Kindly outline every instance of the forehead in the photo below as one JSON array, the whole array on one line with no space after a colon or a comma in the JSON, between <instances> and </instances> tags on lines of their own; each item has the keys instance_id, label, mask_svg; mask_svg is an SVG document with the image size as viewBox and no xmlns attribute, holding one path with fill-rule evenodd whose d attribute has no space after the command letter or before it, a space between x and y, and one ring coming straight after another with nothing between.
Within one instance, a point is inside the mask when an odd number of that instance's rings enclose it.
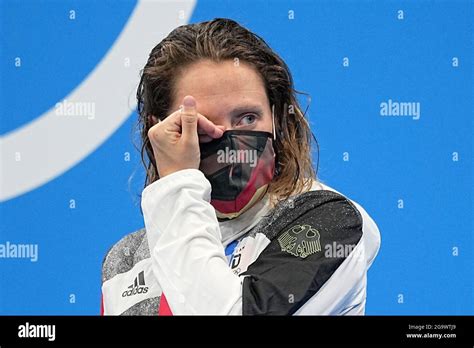
<instances>
[{"instance_id":1,"label":"forehead","mask_svg":"<svg viewBox=\"0 0 474 348\"><path fill-rule=\"evenodd\" d=\"M226 113L229 109L241 106L255 106L264 109L270 107L262 78L256 70L248 64L241 62L237 64L232 60L228 60L221 62L214 62L207 60L203 60L186 67L182 69L175 83L174 89L175 91L172 105L172 110L176 110L179 106L186 95L192 95L196 99L199 112L203 114L209 114L209 116Z\"/></svg>"}]
</instances>

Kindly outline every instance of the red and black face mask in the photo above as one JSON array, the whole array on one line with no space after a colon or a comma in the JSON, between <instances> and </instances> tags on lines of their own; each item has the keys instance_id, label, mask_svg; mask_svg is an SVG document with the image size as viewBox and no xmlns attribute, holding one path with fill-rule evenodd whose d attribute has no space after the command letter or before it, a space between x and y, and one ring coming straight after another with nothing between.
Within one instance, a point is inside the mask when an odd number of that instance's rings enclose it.
<instances>
[{"instance_id":1,"label":"red and black face mask","mask_svg":"<svg viewBox=\"0 0 474 348\"><path fill-rule=\"evenodd\" d=\"M275 172L275 153L273 147L272 134L268 132L241 130L231 130L225 132L221 138L200 145L201 156L200 169L211 183L212 190L211 195L211 202L219 219L231 219L235 218L247 210L260 200L266 192Z\"/></svg>"}]
</instances>

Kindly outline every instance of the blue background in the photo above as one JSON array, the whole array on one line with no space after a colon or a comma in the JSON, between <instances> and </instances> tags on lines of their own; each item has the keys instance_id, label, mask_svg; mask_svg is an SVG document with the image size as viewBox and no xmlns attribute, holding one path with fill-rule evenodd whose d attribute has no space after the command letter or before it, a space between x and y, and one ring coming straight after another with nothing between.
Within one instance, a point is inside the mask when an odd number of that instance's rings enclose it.
<instances>
[{"instance_id":1,"label":"blue background","mask_svg":"<svg viewBox=\"0 0 474 348\"><path fill-rule=\"evenodd\" d=\"M473 56L473 1L204 1L197 1L191 23L219 17L232 18L264 38L287 63L292 71L296 89L312 95L308 116L320 146L319 177L326 183L361 204L376 221L382 235L382 247L369 273L367 314L474 314L473 199L473 116L474 111ZM132 143L136 116L134 112L121 127L94 152L63 175L32 191L1 204L0 243L38 243L40 257L36 263L25 259L0 259L0 314L98 314L100 309L101 261L108 249L121 237L144 226L138 198L144 177L138 154ZM1 135L5 134L33 120L67 96L90 72L110 49L136 5L134 1L2 1L0 11ZM421 103L421 118L380 116L380 103L389 100ZM72 25L66 15L71 7L81 14ZM16 56L22 56L23 68L17 70L13 63ZM459 67L452 67L452 57L459 57ZM69 199L76 199L76 209L69 209ZM397 19L397 10L404 10L404 20ZM131 162L124 161L124 152L131 152ZM452 161L452 152L459 152L459 161ZM344 56L350 59L349 67L342 66ZM343 161L343 152L348 152L351 160ZM405 201L403 209L398 208L398 199ZM287 18L290 10L294 11L294 20ZM459 255L453 256L453 247L458 247ZM70 302L70 294L75 295L75 303Z\"/></svg>"}]
</instances>

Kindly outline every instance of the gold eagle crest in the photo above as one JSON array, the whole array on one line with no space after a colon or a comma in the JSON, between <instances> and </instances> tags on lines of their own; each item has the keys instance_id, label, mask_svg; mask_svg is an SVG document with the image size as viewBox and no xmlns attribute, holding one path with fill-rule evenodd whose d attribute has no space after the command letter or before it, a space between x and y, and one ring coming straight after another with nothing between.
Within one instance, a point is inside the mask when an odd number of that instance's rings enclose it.
<instances>
[{"instance_id":1,"label":"gold eagle crest","mask_svg":"<svg viewBox=\"0 0 474 348\"><path fill-rule=\"evenodd\" d=\"M320 234L318 230L309 225L305 224L306 225L296 225L292 227L281 235L278 239L279 244L281 248L281 251L284 251L298 257L304 258L321 250L320 239Z\"/></svg>"}]
</instances>

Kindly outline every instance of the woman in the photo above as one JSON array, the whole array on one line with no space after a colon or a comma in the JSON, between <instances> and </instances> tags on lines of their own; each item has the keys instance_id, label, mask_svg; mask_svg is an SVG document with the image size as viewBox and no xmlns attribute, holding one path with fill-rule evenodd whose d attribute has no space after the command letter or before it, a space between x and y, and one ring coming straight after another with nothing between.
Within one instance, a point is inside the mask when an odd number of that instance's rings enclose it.
<instances>
[{"instance_id":1,"label":"woman","mask_svg":"<svg viewBox=\"0 0 474 348\"><path fill-rule=\"evenodd\" d=\"M297 101L289 69L279 56L259 37L232 20L216 19L208 22L186 25L177 28L152 50L143 72L137 94L143 143L141 156L146 157L147 178L141 199L145 228L123 238L106 255L103 266L102 313L115 315L252 314L289 315L296 314L363 314L365 309L367 270L376 256L380 243L380 236L376 225L362 207L317 180L312 166L310 148L311 132Z\"/></svg>"}]
</instances>

